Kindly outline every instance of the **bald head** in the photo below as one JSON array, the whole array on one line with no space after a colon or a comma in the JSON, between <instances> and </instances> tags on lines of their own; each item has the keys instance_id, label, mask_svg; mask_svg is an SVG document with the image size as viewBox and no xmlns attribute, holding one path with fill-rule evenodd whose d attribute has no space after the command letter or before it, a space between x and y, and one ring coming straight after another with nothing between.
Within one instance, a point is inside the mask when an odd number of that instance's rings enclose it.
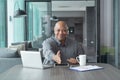
<instances>
[{"instance_id":1,"label":"bald head","mask_svg":"<svg viewBox=\"0 0 120 80\"><path fill-rule=\"evenodd\" d=\"M63 21L59 21L55 24L54 29L59 26L62 27L66 28L67 31L68 29L68 28L67 24Z\"/></svg>"},{"instance_id":2,"label":"bald head","mask_svg":"<svg viewBox=\"0 0 120 80\"><path fill-rule=\"evenodd\" d=\"M59 41L64 40L65 40L66 37L68 33L68 28L67 24L63 21L59 21L55 24L54 31L55 36Z\"/></svg>"}]
</instances>

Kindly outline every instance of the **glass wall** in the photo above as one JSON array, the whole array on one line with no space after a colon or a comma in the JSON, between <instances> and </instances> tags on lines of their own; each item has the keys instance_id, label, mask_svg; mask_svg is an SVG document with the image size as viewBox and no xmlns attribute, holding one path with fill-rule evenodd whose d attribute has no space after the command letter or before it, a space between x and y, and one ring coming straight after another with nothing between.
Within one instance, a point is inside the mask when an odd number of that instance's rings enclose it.
<instances>
[{"instance_id":1,"label":"glass wall","mask_svg":"<svg viewBox=\"0 0 120 80\"><path fill-rule=\"evenodd\" d=\"M24 21L25 18L24 17L21 17L17 18L12 18L14 19L13 26L14 24L13 31L13 42L19 42L24 41L24 32L25 22L24 24L25 20ZM14 13L17 9L18 11L18 8L21 8L19 9L24 10L24 0L14 0Z\"/></svg>"},{"instance_id":2,"label":"glass wall","mask_svg":"<svg viewBox=\"0 0 120 80\"><path fill-rule=\"evenodd\" d=\"M52 0L46 0L42 2L40 2L36 0L34 1L36 2L28 2L33 0L26 0L28 1L24 0L0 0L0 6L1 10L0 13L3 15L0 15L0 47L6 47L11 45L11 43L24 41L27 40L34 40L38 38L39 37L43 37L45 38L50 36L51 34L51 29L50 24L51 26L50 17L51 12L50 10L51 6L50 1ZM16 10L20 9L25 10L25 6L27 11L28 16L27 17L25 21L25 18L26 17L14 18L14 14ZM27 21L26 25L25 22L26 21Z\"/></svg>"},{"instance_id":3,"label":"glass wall","mask_svg":"<svg viewBox=\"0 0 120 80\"><path fill-rule=\"evenodd\" d=\"M115 58L115 64L119 69L120 67L120 43L119 45L120 41L120 31L119 33L120 29L120 4L119 6L120 2L119 0L113 0L113 10L114 14L113 12L114 16L114 28L115 26L114 31L114 37L115 41L114 39L115 45L115 55L116 53Z\"/></svg>"},{"instance_id":4,"label":"glass wall","mask_svg":"<svg viewBox=\"0 0 120 80\"><path fill-rule=\"evenodd\" d=\"M5 42L7 41L6 38L6 33L7 35L6 30L6 0L0 0L0 10L1 8L0 12L1 16L0 14L0 47L5 47L7 43Z\"/></svg>"},{"instance_id":5,"label":"glass wall","mask_svg":"<svg viewBox=\"0 0 120 80\"><path fill-rule=\"evenodd\" d=\"M101 22L100 27L100 36L101 34L100 39L100 48L101 62L109 63L110 64L115 65L116 60L115 59L115 55L116 55L115 51L116 47L115 49L115 44L114 39L115 41L114 34L114 30L115 26L113 24L113 0L100 0L100 24Z\"/></svg>"},{"instance_id":6,"label":"glass wall","mask_svg":"<svg viewBox=\"0 0 120 80\"><path fill-rule=\"evenodd\" d=\"M6 46L10 46L11 44L11 43L24 41L24 29L25 25L24 27L25 23L25 18L24 17L14 18L14 15L16 11L20 8L22 10L24 10L24 0L6 0L7 2L7 14L6 12L7 16L7 36L8 40L7 41L8 45Z\"/></svg>"},{"instance_id":7,"label":"glass wall","mask_svg":"<svg viewBox=\"0 0 120 80\"><path fill-rule=\"evenodd\" d=\"M51 16L50 12L51 12L49 8L47 8L52 6L48 5L52 3L48 2L26 2L26 6L27 8L26 9L28 14L27 19L27 30L26 28L27 32L27 40L35 40L39 38L43 39L42 40L46 38L47 37L51 36L51 27L50 16Z\"/></svg>"}]
</instances>

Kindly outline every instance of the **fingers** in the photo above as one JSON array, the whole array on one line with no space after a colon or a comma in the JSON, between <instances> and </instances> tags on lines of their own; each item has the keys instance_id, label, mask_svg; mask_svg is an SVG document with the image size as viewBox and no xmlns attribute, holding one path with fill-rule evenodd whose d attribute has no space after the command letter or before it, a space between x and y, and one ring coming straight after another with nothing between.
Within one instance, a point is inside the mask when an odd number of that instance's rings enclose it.
<instances>
[{"instance_id":1,"label":"fingers","mask_svg":"<svg viewBox=\"0 0 120 80\"><path fill-rule=\"evenodd\" d=\"M60 57L60 50L59 50L56 55Z\"/></svg>"},{"instance_id":2,"label":"fingers","mask_svg":"<svg viewBox=\"0 0 120 80\"><path fill-rule=\"evenodd\" d=\"M61 60L56 60L57 64L61 64Z\"/></svg>"},{"instance_id":3,"label":"fingers","mask_svg":"<svg viewBox=\"0 0 120 80\"><path fill-rule=\"evenodd\" d=\"M53 56L53 60L58 64L61 64L61 59L60 54L60 50L59 50L56 55Z\"/></svg>"},{"instance_id":4,"label":"fingers","mask_svg":"<svg viewBox=\"0 0 120 80\"><path fill-rule=\"evenodd\" d=\"M61 64L61 58L57 56L55 60L55 62L58 62L56 63Z\"/></svg>"},{"instance_id":5,"label":"fingers","mask_svg":"<svg viewBox=\"0 0 120 80\"><path fill-rule=\"evenodd\" d=\"M57 62L59 64L61 64L61 59L60 54L60 50L59 50L56 55L57 55L56 63Z\"/></svg>"},{"instance_id":6,"label":"fingers","mask_svg":"<svg viewBox=\"0 0 120 80\"><path fill-rule=\"evenodd\" d=\"M75 58L74 58L67 59L68 62L72 64L77 64L78 63L76 59Z\"/></svg>"}]
</instances>

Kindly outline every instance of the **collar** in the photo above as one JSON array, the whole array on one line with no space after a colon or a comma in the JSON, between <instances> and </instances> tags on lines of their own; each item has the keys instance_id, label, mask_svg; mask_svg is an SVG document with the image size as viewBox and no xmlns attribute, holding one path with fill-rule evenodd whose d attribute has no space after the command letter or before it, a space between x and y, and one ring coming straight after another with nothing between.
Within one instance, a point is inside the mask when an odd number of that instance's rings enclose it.
<instances>
[{"instance_id":1,"label":"collar","mask_svg":"<svg viewBox=\"0 0 120 80\"><path fill-rule=\"evenodd\" d=\"M65 43L66 44L62 45L60 41L54 37L53 38L56 42L58 46L65 46L67 45L67 36L65 42Z\"/></svg>"}]
</instances>

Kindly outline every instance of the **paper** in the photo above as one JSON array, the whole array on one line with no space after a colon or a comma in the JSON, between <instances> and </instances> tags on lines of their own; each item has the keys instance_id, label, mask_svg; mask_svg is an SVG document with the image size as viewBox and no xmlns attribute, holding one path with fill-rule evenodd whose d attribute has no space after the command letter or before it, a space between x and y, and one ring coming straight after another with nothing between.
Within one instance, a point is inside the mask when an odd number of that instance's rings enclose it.
<instances>
[{"instance_id":1,"label":"paper","mask_svg":"<svg viewBox=\"0 0 120 80\"><path fill-rule=\"evenodd\" d=\"M85 65L87 66L82 66L70 67L71 70L82 71L80 72L87 71L100 69L102 69L104 68L96 65Z\"/></svg>"}]
</instances>

